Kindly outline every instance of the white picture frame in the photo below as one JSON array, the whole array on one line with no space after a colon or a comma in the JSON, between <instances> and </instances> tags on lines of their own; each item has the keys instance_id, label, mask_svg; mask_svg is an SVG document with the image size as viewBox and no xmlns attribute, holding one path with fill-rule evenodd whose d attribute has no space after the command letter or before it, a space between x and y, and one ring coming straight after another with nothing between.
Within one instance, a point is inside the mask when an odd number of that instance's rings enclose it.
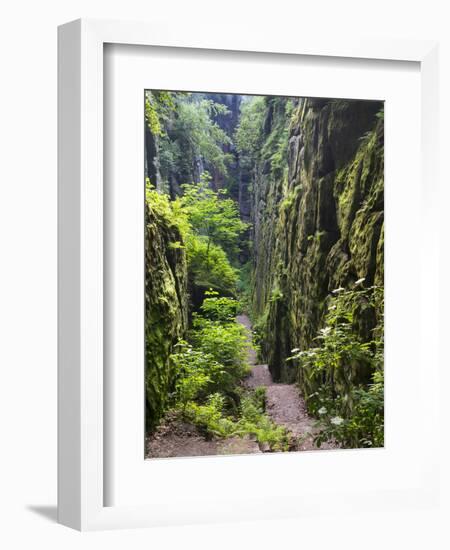
<instances>
[{"instance_id":1,"label":"white picture frame","mask_svg":"<svg viewBox=\"0 0 450 550\"><path fill-rule=\"evenodd\" d=\"M404 61L420 64L420 84L421 196L420 217L426 230L421 247L420 264L421 277L433 289L419 304L421 314L437 326L438 308L437 282L439 253L436 236L437 184L436 166L438 105L437 100L437 43L423 41L361 40L327 37L313 39L309 36L276 38L258 35L256 29L234 37L218 32L213 37L193 38L181 24L174 23L169 29L160 24L87 20L80 20L60 26L58 37L59 54L58 67L59 102L58 196L59 341L58 362L58 516L60 523L82 530L136 527L271 517L319 513L323 508L320 493L304 502L299 496L295 505L289 500L277 502L277 511L269 507L263 496L245 501L239 497L207 507L189 495L179 495L184 507L174 504L170 510L158 504L127 503L127 506L105 506L105 495L108 491L104 455L104 351L103 346L104 288L104 205L103 180L104 44L121 44L204 50L254 53L272 55L322 57L365 60ZM427 454L420 457L420 482L401 489L393 487L389 495L392 507L435 503L438 485L436 448L431 444ZM421 381L421 404L427 404L429 427L438 416L435 403L438 373L438 346L429 341L437 338L431 327L426 335L429 351L427 355L427 377ZM327 507L351 508L353 499L342 490L327 495ZM369 490L365 498L376 508L381 502ZM425 346L425 335L421 335L417 348ZM359 508L361 500L352 504Z\"/></svg>"}]
</instances>

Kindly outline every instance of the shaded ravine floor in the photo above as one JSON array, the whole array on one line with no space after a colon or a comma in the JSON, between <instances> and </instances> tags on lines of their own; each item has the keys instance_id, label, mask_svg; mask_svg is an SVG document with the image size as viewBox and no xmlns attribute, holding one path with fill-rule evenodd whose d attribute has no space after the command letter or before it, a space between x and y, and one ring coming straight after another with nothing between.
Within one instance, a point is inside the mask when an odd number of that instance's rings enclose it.
<instances>
[{"instance_id":1,"label":"shaded ravine floor","mask_svg":"<svg viewBox=\"0 0 450 550\"><path fill-rule=\"evenodd\" d=\"M234 437L223 439L214 439L208 440L203 437L193 425L173 420L169 417L164 419L154 434L146 439L146 458L160 458L201 456L222 455L245 454L253 454L261 452L257 442L249 439Z\"/></svg>"},{"instance_id":2,"label":"shaded ravine floor","mask_svg":"<svg viewBox=\"0 0 450 550\"><path fill-rule=\"evenodd\" d=\"M297 442L295 451L318 450L313 441L315 431L314 420L308 416L304 401L299 394L298 388L294 384L274 383L267 364L256 364L256 354L253 348L249 348L248 361L251 366L251 373L245 383L248 388L266 387L266 412L275 423L286 428ZM252 328L250 320L247 315L239 315L236 320L245 327L250 341ZM323 444L320 449L329 449L334 448L332 444Z\"/></svg>"},{"instance_id":3,"label":"shaded ravine floor","mask_svg":"<svg viewBox=\"0 0 450 550\"><path fill-rule=\"evenodd\" d=\"M294 385L273 382L271 374L266 364L257 364L256 350L250 345L248 351L248 362L251 367L250 376L243 382L247 388L266 387L266 412L274 422L286 428L296 443L292 450L303 451L318 450L313 441L314 431L314 422L307 414L305 404L298 392L298 388ZM257 442L250 438L233 437L225 439L206 440L193 425L181 422L168 415L162 422L154 434L147 438L146 445L146 458L161 458L241 454L254 454L262 452ZM236 320L246 328L249 343L252 338L252 328L250 320L247 315L239 315ZM321 449L330 449L335 448L332 444L322 444Z\"/></svg>"}]
</instances>

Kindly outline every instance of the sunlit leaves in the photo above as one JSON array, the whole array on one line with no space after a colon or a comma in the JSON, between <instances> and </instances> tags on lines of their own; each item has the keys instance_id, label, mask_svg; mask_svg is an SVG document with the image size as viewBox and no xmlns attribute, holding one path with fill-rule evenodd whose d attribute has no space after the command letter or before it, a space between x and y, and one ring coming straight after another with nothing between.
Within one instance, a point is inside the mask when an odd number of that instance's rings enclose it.
<instances>
[{"instance_id":1,"label":"sunlit leaves","mask_svg":"<svg viewBox=\"0 0 450 550\"><path fill-rule=\"evenodd\" d=\"M213 191L209 185L210 175L204 172L201 182L183 185L183 196L178 199L188 216L192 227L196 234L206 237L208 244L213 243L221 247L228 252L229 257L236 253L238 238L249 226L240 219L237 203L232 198L227 198L225 190Z\"/></svg>"}]
</instances>

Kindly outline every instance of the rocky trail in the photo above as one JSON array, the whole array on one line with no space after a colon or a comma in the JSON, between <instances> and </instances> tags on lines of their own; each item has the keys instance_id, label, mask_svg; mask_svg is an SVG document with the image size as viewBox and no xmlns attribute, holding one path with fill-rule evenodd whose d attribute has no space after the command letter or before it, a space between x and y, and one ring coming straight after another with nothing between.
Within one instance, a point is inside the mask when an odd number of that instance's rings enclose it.
<instances>
[{"instance_id":1,"label":"rocky trail","mask_svg":"<svg viewBox=\"0 0 450 550\"><path fill-rule=\"evenodd\" d=\"M256 352L250 347L248 354L248 361L251 366L251 373L245 384L248 388L266 387L266 412L275 423L286 428L297 442L296 449L300 451L311 450L318 450L312 441L315 432L314 421L307 415L305 404L299 393L298 389L294 384L274 383L267 364L256 364ZM247 315L241 315L237 317L237 322L243 325L248 333L249 342L251 340L251 332L252 328L250 320ZM320 447L326 449L334 448L330 444Z\"/></svg>"},{"instance_id":2,"label":"rocky trail","mask_svg":"<svg viewBox=\"0 0 450 550\"><path fill-rule=\"evenodd\" d=\"M250 375L243 383L249 389L260 387L266 387L266 413L275 423L286 428L291 435L293 443L292 450L303 451L318 450L312 439L315 433L314 422L307 414L305 404L299 393L298 389L294 384L274 383L267 364L257 364L257 357L255 349L249 345L248 352L248 362L251 367ZM175 420L168 415L163 421L155 432L147 441L147 458L158 458L238 454L252 454L264 452L254 439L234 437L209 440L204 438L194 426ZM251 322L247 315L239 315L235 320L246 328L249 344L252 339L252 327ZM332 444L323 444L320 449L330 449L335 448Z\"/></svg>"}]
</instances>

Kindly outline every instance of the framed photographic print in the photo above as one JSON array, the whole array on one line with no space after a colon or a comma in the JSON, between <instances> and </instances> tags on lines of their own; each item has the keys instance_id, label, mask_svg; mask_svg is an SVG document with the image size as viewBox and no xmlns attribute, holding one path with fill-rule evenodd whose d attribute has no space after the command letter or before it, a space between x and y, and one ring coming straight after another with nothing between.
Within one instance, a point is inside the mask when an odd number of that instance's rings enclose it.
<instances>
[{"instance_id":1,"label":"framed photographic print","mask_svg":"<svg viewBox=\"0 0 450 550\"><path fill-rule=\"evenodd\" d=\"M438 371L429 343L436 338L437 296L429 290L437 276L434 176L437 109L435 98L436 45L428 42L346 41L257 37L257 33L233 39L219 33L212 39L195 41L181 27L176 39L151 24L80 20L59 28L59 522L82 530L296 516L364 506L372 510L434 503L438 484L435 445L414 446L417 430L433 431L437 412L433 405Z\"/></svg>"},{"instance_id":2,"label":"framed photographic print","mask_svg":"<svg viewBox=\"0 0 450 550\"><path fill-rule=\"evenodd\" d=\"M383 290L384 284L383 192L384 188L384 104L378 101L145 90L145 106L145 369L147 458L296 451L384 446Z\"/></svg>"}]
</instances>

